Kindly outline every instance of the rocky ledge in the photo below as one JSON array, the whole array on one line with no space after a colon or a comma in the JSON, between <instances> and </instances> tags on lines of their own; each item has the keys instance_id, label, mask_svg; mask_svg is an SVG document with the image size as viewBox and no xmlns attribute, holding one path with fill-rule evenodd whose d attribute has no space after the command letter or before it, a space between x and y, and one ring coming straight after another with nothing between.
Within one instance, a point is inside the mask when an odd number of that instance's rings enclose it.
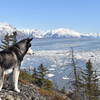
<instances>
[{"instance_id":1,"label":"rocky ledge","mask_svg":"<svg viewBox=\"0 0 100 100\"><path fill-rule=\"evenodd\" d=\"M6 88L8 89L2 89L2 91L0 93L0 100L45 100L45 99L42 95L41 97L38 91L38 87L35 86L31 84L29 85L22 85L21 83L19 87L21 92L19 93L18 93L14 91L11 91L13 90Z\"/></svg>"}]
</instances>

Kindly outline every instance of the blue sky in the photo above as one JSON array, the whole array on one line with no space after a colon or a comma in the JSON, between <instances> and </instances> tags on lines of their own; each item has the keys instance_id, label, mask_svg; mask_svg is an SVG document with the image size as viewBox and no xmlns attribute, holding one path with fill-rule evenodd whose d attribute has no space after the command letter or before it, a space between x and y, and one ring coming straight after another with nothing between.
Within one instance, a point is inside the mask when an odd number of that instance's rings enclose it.
<instances>
[{"instance_id":1,"label":"blue sky","mask_svg":"<svg viewBox=\"0 0 100 100\"><path fill-rule=\"evenodd\" d=\"M0 22L5 22L13 25L18 28L32 28L46 30L50 29L63 28L68 28L73 29L80 32L100 32L100 0L0 0Z\"/></svg>"}]
</instances>

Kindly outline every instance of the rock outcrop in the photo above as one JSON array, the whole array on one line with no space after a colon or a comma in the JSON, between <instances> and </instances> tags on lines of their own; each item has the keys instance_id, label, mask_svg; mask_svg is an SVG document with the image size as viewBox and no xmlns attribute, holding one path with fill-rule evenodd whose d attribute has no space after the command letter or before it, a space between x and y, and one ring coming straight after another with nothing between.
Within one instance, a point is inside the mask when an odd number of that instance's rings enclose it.
<instances>
[{"instance_id":1,"label":"rock outcrop","mask_svg":"<svg viewBox=\"0 0 100 100\"><path fill-rule=\"evenodd\" d=\"M71 100L70 97L69 99L67 95L66 97L66 95L54 90L49 91L51 90L41 90L43 89L41 88L40 88L34 85L29 83L25 83L22 81L19 82L19 85L20 93L18 93L12 89L12 88L11 84L7 81L5 83L4 81L4 86L1 92L0 93L0 100ZM42 91L42 94L41 92Z\"/></svg>"}]
</instances>

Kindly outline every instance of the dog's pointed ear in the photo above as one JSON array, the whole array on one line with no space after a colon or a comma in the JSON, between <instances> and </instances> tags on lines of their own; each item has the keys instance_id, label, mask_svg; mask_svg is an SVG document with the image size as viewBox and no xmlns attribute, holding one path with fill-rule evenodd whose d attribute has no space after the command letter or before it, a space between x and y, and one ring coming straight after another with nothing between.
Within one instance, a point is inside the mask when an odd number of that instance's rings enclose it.
<instances>
[{"instance_id":1,"label":"dog's pointed ear","mask_svg":"<svg viewBox=\"0 0 100 100\"><path fill-rule=\"evenodd\" d=\"M28 42L31 42L33 39L34 38L28 38Z\"/></svg>"}]
</instances>

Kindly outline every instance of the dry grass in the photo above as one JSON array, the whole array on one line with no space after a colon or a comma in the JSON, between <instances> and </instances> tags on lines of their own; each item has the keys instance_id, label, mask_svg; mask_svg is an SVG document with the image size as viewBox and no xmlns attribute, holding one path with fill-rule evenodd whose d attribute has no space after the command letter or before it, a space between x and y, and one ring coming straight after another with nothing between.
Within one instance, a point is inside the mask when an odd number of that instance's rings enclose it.
<instances>
[{"instance_id":1,"label":"dry grass","mask_svg":"<svg viewBox=\"0 0 100 100\"><path fill-rule=\"evenodd\" d=\"M51 90L48 90L41 88L40 87L39 92L42 96L52 96L56 93L55 92Z\"/></svg>"},{"instance_id":2,"label":"dry grass","mask_svg":"<svg viewBox=\"0 0 100 100\"><path fill-rule=\"evenodd\" d=\"M34 80L34 78L29 74L27 72L21 71L20 73L19 80L20 82L27 85L28 84L33 82Z\"/></svg>"}]
</instances>

